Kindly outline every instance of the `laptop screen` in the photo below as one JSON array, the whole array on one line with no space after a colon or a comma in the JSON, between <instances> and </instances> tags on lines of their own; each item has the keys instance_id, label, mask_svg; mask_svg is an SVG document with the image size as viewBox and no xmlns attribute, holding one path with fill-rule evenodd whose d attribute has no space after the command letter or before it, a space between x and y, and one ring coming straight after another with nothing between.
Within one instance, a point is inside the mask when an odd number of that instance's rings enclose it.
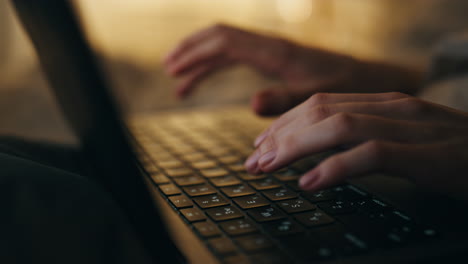
<instances>
[{"instance_id":1,"label":"laptop screen","mask_svg":"<svg viewBox=\"0 0 468 264\"><path fill-rule=\"evenodd\" d=\"M91 176L109 192L124 211L148 250L155 260L168 261L176 261L179 255L178 251L171 242L153 204L143 178L131 149L125 128L107 85L77 21L72 5L67 1L28 1L18 0L13 2L19 17L34 45L43 70L67 120L79 139L87 159Z\"/></svg>"}]
</instances>

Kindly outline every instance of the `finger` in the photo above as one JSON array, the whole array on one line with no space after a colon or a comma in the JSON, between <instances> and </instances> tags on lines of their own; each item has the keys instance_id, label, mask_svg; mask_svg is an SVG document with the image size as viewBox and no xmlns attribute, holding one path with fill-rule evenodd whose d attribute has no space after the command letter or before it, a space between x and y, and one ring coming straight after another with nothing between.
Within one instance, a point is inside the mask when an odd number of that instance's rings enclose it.
<instances>
[{"instance_id":1,"label":"finger","mask_svg":"<svg viewBox=\"0 0 468 264\"><path fill-rule=\"evenodd\" d=\"M223 38L216 36L214 36L209 38L205 39L194 46L191 49L187 50L176 59L168 64L168 72L173 75L179 75L193 67L209 60L218 59L222 59L218 57L226 57L226 53L222 51L224 47Z\"/></svg>"},{"instance_id":2,"label":"finger","mask_svg":"<svg viewBox=\"0 0 468 264\"><path fill-rule=\"evenodd\" d=\"M389 169L389 165L394 166L403 165L402 161L408 158L405 151L408 147L404 144L385 141L368 141L349 150L331 156L323 161L313 169L302 176L299 181L299 186L303 189L309 191L315 191L338 184L348 179L377 171L384 171Z\"/></svg>"},{"instance_id":3,"label":"finger","mask_svg":"<svg viewBox=\"0 0 468 264\"><path fill-rule=\"evenodd\" d=\"M181 41L179 45L168 54L164 60L164 64L168 64L175 60L182 54L205 39L213 35L222 30L224 30L231 27L220 24L210 27L193 34Z\"/></svg>"},{"instance_id":4,"label":"finger","mask_svg":"<svg viewBox=\"0 0 468 264\"><path fill-rule=\"evenodd\" d=\"M404 177L430 190L444 193L455 194L464 193L467 179L459 174L460 168L453 164L453 157L446 155L440 155L441 150L450 153L458 146L459 142L441 142L426 144L408 144L393 142L374 140L364 143L350 150L333 155L323 161L313 169L302 176L299 181L299 184L302 189L309 191L315 191L335 185L352 178L367 175L374 172L384 173L391 175ZM451 176L448 181L447 175Z\"/></svg>"},{"instance_id":5,"label":"finger","mask_svg":"<svg viewBox=\"0 0 468 264\"><path fill-rule=\"evenodd\" d=\"M265 172L271 172L308 155L336 147L345 144L354 144L373 139L380 140L387 140L399 142L411 142L416 143L431 140L438 140L437 136L440 130L438 126L430 123L425 123L410 121L402 121L367 115L357 114L340 113L315 124L301 128L291 127L288 133L281 135L271 134L259 146L260 153L258 161L258 166Z\"/></svg>"},{"instance_id":6,"label":"finger","mask_svg":"<svg viewBox=\"0 0 468 264\"><path fill-rule=\"evenodd\" d=\"M351 103L349 102L333 104L326 104L318 105L309 109L307 113L302 114L281 127L275 130L275 134L278 138L289 131L291 127L299 128L314 124L339 113L362 114L376 116L393 119L394 120L421 121L434 119L435 114L427 115L428 111L433 108L431 104L413 97L407 97L407 98L392 100L381 102L369 102ZM426 114L421 117L421 113L426 112Z\"/></svg>"},{"instance_id":7,"label":"finger","mask_svg":"<svg viewBox=\"0 0 468 264\"><path fill-rule=\"evenodd\" d=\"M329 104L333 104L345 102L379 102L399 99L408 97L410 96L401 93L395 92L389 93L363 94L344 94L322 93L317 93L312 96L303 103L284 114L277 120L267 129L258 136L254 141L254 145L257 146L266 138L268 134L286 125L293 120L299 116L301 116L308 112L308 110L320 105Z\"/></svg>"},{"instance_id":8,"label":"finger","mask_svg":"<svg viewBox=\"0 0 468 264\"><path fill-rule=\"evenodd\" d=\"M176 93L180 98L184 98L190 94L198 84L202 81L209 75L226 67L230 64L228 61L214 61L201 65L198 67L187 73L180 78L182 79L179 83L176 88Z\"/></svg>"}]
</instances>

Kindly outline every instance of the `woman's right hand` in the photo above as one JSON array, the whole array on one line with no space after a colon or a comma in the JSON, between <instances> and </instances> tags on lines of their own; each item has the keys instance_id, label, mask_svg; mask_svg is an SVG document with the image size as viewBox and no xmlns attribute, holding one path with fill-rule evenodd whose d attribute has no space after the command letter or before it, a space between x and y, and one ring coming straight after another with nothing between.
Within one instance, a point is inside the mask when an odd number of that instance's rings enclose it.
<instances>
[{"instance_id":1,"label":"woman's right hand","mask_svg":"<svg viewBox=\"0 0 468 264\"><path fill-rule=\"evenodd\" d=\"M416 85L414 75L400 68L383 64L363 62L346 55L339 54L315 48L304 47L284 39L257 34L229 26L223 25L217 25L196 33L190 36L179 44L166 58L164 63L168 73L180 79L176 92L178 96L184 97L190 94L199 82L217 71L236 64L246 64L265 74L275 76L283 82L284 89L266 89L253 96L252 104L255 112L264 115L273 115L280 114L299 104L317 92L376 92L399 91L409 93Z\"/></svg>"}]
</instances>

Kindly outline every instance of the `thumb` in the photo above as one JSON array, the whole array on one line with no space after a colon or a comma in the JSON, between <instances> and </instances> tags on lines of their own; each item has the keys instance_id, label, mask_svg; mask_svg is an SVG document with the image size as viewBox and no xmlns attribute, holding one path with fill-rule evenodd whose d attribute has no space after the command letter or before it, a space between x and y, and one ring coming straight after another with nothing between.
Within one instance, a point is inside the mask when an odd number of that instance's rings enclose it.
<instances>
[{"instance_id":1,"label":"thumb","mask_svg":"<svg viewBox=\"0 0 468 264\"><path fill-rule=\"evenodd\" d=\"M269 116L278 115L283 113L294 107L304 101L312 95L314 91L297 90L281 88L270 88L258 92L254 95L251 101L251 106L256 114L263 116Z\"/></svg>"}]
</instances>

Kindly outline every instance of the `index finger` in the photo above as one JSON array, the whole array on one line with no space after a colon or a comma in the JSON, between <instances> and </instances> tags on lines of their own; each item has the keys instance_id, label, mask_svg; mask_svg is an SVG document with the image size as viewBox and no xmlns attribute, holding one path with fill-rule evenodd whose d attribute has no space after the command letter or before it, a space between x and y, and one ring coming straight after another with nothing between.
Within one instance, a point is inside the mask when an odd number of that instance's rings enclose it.
<instances>
[{"instance_id":1,"label":"index finger","mask_svg":"<svg viewBox=\"0 0 468 264\"><path fill-rule=\"evenodd\" d=\"M303 103L299 105L282 115L268 128L257 137L254 142L254 146L258 147L269 134L273 131L275 131L288 124L300 116L307 113L307 109L312 108L319 105L340 103L347 102L377 102L393 100L408 97L408 95L396 92L391 92L389 93L376 93L372 94L344 93L340 94L328 93L316 93Z\"/></svg>"}]
</instances>

